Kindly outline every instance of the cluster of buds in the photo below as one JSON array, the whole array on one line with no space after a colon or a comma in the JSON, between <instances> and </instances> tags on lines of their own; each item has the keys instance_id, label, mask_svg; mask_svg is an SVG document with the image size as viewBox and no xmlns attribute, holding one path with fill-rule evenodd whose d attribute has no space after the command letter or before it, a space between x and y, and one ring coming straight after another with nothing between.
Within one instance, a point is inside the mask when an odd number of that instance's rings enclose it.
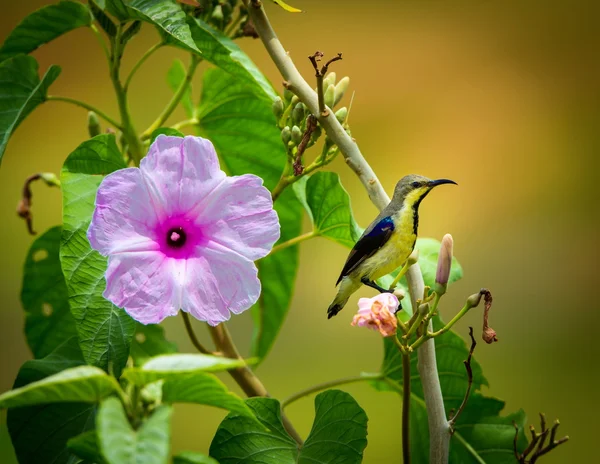
<instances>
[{"instance_id":1,"label":"cluster of buds","mask_svg":"<svg viewBox=\"0 0 600 464\"><path fill-rule=\"evenodd\" d=\"M277 120L277 124L281 131L281 138L286 148L288 156L294 167L294 175L300 175L304 170L302 163L302 157L306 149L314 146L321 136L323 131L316 118L291 90L284 89L283 98L278 97L273 101L272 110ZM345 77L336 83L336 72L331 72L322 80L326 90L324 99L327 106L333 108L339 104L347 91L349 83L349 77ZM341 124L347 125L348 110L345 106L335 111L335 116ZM327 139L323 152L319 158L321 165L325 160L330 161L332 144Z\"/></svg>"}]
</instances>

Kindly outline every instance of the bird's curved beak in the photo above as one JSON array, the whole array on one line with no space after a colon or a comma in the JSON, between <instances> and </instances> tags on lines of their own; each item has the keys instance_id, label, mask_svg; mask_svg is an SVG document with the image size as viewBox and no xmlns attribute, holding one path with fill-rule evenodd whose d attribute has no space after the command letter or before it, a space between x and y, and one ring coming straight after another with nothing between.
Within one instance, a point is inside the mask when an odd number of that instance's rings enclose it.
<instances>
[{"instance_id":1,"label":"bird's curved beak","mask_svg":"<svg viewBox=\"0 0 600 464\"><path fill-rule=\"evenodd\" d=\"M443 184L451 184L458 185L457 183L451 180L447 179L436 179L438 180L433 180L429 182L429 186L432 188Z\"/></svg>"}]
</instances>

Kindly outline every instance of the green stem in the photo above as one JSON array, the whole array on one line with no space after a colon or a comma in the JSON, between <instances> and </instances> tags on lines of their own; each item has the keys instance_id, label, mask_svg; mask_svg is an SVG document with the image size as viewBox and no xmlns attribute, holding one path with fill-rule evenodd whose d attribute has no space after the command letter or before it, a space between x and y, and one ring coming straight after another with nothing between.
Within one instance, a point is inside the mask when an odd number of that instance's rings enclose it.
<instances>
[{"instance_id":1,"label":"green stem","mask_svg":"<svg viewBox=\"0 0 600 464\"><path fill-rule=\"evenodd\" d=\"M121 124L123 135L128 145L128 149L132 160L138 166L144 152L144 148L135 130L129 111L127 100L127 94L120 80L120 67L123 50L123 46L121 43L122 27L120 24L117 28L117 33L114 39L111 56L111 63L110 76L116 95L121 118Z\"/></svg>"},{"instance_id":2,"label":"green stem","mask_svg":"<svg viewBox=\"0 0 600 464\"><path fill-rule=\"evenodd\" d=\"M197 118L194 118L182 121L181 121L171 126L173 129L180 130L185 127L190 126L194 126L198 124L199 124L199 120Z\"/></svg>"},{"instance_id":3,"label":"green stem","mask_svg":"<svg viewBox=\"0 0 600 464\"><path fill-rule=\"evenodd\" d=\"M417 313L417 316L413 323L409 327L408 331L404 337L407 340L417 329L423 320L425 316L425 315L420 312L418 308L416 309Z\"/></svg>"},{"instance_id":4,"label":"green stem","mask_svg":"<svg viewBox=\"0 0 600 464\"><path fill-rule=\"evenodd\" d=\"M309 395L334 387L369 380L384 380L384 375L380 373L369 374L365 373L364 374L337 379L330 381L321 383L300 391L288 397L281 402L281 408L282 410L294 402Z\"/></svg>"},{"instance_id":5,"label":"green stem","mask_svg":"<svg viewBox=\"0 0 600 464\"><path fill-rule=\"evenodd\" d=\"M402 442L403 464L410 464L411 460L410 451L410 407L411 385L410 360L410 354L402 354L403 380L403 395L402 418Z\"/></svg>"},{"instance_id":6,"label":"green stem","mask_svg":"<svg viewBox=\"0 0 600 464\"><path fill-rule=\"evenodd\" d=\"M269 255L276 253L281 250L297 244L317 236L319 235L315 231L311 231L279 244L273 247Z\"/></svg>"},{"instance_id":7,"label":"green stem","mask_svg":"<svg viewBox=\"0 0 600 464\"><path fill-rule=\"evenodd\" d=\"M457 314L441 329L435 332L431 333L431 337L436 337L450 330L454 324L460 320L472 307L466 303L465 306L460 310L458 314Z\"/></svg>"},{"instance_id":8,"label":"green stem","mask_svg":"<svg viewBox=\"0 0 600 464\"><path fill-rule=\"evenodd\" d=\"M106 58L110 61L110 53L107 46L105 41L97 27L93 24L89 27L97 38L105 54Z\"/></svg>"},{"instance_id":9,"label":"green stem","mask_svg":"<svg viewBox=\"0 0 600 464\"><path fill-rule=\"evenodd\" d=\"M159 42L148 49L144 54L134 66L130 72L127 78L123 87L126 93L128 89L131 81L131 80L142 65L150 56L164 45L164 42Z\"/></svg>"},{"instance_id":10,"label":"green stem","mask_svg":"<svg viewBox=\"0 0 600 464\"><path fill-rule=\"evenodd\" d=\"M409 261L407 261L391 284L389 288L391 289L395 288L401 279L406 273L411 264L409 264Z\"/></svg>"},{"instance_id":11,"label":"green stem","mask_svg":"<svg viewBox=\"0 0 600 464\"><path fill-rule=\"evenodd\" d=\"M46 101L57 101L69 103L94 112L100 117L116 128L122 131L121 125L114 119L110 117L105 113L97 108L91 105L81 101L72 98L59 96L47 96Z\"/></svg>"},{"instance_id":12,"label":"green stem","mask_svg":"<svg viewBox=\"0 0 600 464\"><path fill-rule=\"evenodd\" d=\"M163 125L176 108L182 98L188 89L196 69L202 59L196 55L191 55L191 61L184 79L168 104L159 116L141 136L141 140L149 139L153 131L163 126Z\"/></svg>"}]
</instances>

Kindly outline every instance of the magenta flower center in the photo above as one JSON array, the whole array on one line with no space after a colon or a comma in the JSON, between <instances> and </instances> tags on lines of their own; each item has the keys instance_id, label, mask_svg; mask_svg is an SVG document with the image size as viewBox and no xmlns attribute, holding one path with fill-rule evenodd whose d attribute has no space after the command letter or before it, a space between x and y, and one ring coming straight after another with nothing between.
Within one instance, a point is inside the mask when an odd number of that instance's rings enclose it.
<instances>
[{"instance_id":1,"label":"magenta flower center","mask_svg":"<svg viewBox=\"0 0 600 464\"><path fill-rule=\"evenodd\" d=\"M186 242L187 236L185 232L182 227L176 227L169 230L167 234L167 243L170 247L179 248L183 246Z\"/></svg>"}]
</instances>

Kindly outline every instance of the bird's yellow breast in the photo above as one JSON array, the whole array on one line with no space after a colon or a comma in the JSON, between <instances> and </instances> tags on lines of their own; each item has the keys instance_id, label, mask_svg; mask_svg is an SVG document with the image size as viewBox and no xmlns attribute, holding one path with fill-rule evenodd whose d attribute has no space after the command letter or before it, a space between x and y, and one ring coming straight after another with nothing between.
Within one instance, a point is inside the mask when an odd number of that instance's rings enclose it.
<instances>
[{"instance_id":1,"label":"bird's yellow breast","mask_svg":"<svg viewBox=\"0 0 600 464\"><path fill-rule=\"evenodd\" d=\"M390 238L383 247L372 256L365 261L361 274L372 280L374 280L390 273L404 264L413 250L416 239L415 229L414 225L415 221L415 217L411 203L409 203L392 217L395 227L393 232Z\"/></svg>"}]
</instances>

